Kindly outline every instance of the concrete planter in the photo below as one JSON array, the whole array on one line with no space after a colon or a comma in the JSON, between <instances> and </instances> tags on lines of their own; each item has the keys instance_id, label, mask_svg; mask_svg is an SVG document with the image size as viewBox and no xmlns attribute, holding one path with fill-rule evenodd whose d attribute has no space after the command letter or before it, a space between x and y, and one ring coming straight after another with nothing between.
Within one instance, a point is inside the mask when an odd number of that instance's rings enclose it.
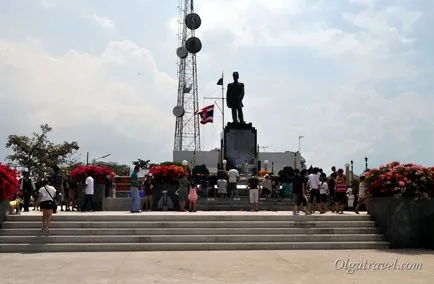
<instances>
[{"instance_id":1,"label":"concrete planter","mask_svg":"<svg viewBox=\"0 0 434 284\"><path fill-rule=\"evenodd\" d=\"M153 192L153 210L159 210L162 208L158 208L158 203L162 196L162 191L164 190L168 190L167 194L173 203L173 207L172 210L179 210L179 204L177 196L175 193L177 190L179 186L178 184L155 184L154 187L155 185Z\"/></svg>"},{"instance_id":2,"label":"concrete planter","mask_svg":"<svg viewBox=\"0 0 434 284\"><path fill-rule=\"evenodd\" d=\"M80 183L77 186L77 198L76 203L77 201L77 206L78 210L81 210L83 208L84 202L84 193L85 185Z\"/></svg>"},{"instance_id":3,"label":"concrete planter","mask_svg":"<svg viewBox=\"0 0 434 284\"><path fill-rule=\"evenodd\" d=\"M102 211L103 209L103 204L105 197L105 185L103 184L95 184L94 187L94 194L93 199L96 211ZM78 184L77 199L77 206L80 210L84 205L85 189L85 184Z\"/></svg>"},{"instance_id":4,"label":"concrete planter","mask_svg":"<svg viewBox=\"0 0 434 284\"><path fill-rule=\"evenodd\" d=\"M158 203L162 196L162 192L164 189L168 191L168 195L173 203L173 207L169 210L178 210L179 206L177 197L175 193L178 188L178 184L158 184L160 183L154 185L153 194L153 203L152 210L161 210L158 205ZM131 198L127 197L117 197L115 198L107 198L103 200L103 211L130 211L131 207ZM141 206L143 206L144 202L142 198L141 202Z\"/></svg>"},{"instance_id":5,"label":"concrete planter","mask_svg":"<svg viewBox=\"0 0 434 284\"><path fill-rule=\"evenodd\" d=\"M7 209L8 209L9 204L9 200L0 200L0 226L1 228L1 223L6 220Z\"/></svg>"},{"instance_id":6,"label":"concrete planter","mask_svg":"<svg viewBox=\"0 0 434 284\"><path fill-rule=\"evenodd\" d=\"M411 198L395 197L376 197L370 199L368 205L368 212L372 217L382 233L384 234L385 238L390 244L390 248L427 248L434 249L434 199L428 200L421 200L417 201Z\"/></svg>"},{"instance_id":7,"label":"concrete planter","mask_svg":"<svg viewBox=\"0 0 434 284\"><path fill-rule=\"evenodd\" d=\"M95 210L98 211L102 211L103 209L103 201L105 197L105 185L103 184L95 184L94 187L94 198Z\"/></svg>"}]
</instances>

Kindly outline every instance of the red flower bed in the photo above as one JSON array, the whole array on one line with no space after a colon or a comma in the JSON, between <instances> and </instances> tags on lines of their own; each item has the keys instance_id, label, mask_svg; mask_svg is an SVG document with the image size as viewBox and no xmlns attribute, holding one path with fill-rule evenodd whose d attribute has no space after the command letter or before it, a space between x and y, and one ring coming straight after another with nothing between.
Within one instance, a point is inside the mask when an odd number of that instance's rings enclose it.
<instances>
[{"instance_id":1,"label":"red flower bed","mask_svg":"<svg viewBox=\"0 0 434 284\"><path fill-rule=\"evenodd\" d=\"M72 179L77 182L82 183L84 182L88 174L94 178L95 182L95 183L99 184L104 183L105 179L107 175L111 178L115 175L114 174L111 169L104 167L100 167L92 165L90 166L79 166L72 170L70 174Z\"/></svg>"},{"instance_id":2,"label":"red flower bed","mask_svg":"<svg viewBox=\"0 0 434 284\"><path fill-rule=\"evenodd\" d=\"M18 179L18 173L16 170L12 169L9 167L0 163L0 200L10 200L18 191L19 186Z\"/></svg>"},{"instance_id":3,"label":"red flower bed","mask_svg":"<svg viewBox=\"0 0 434 284\"><path fill-rule=\"evenodd\" d=\"M177 183L182 175L186 173L183 167L175 165L155 165L150 168L149 172L153 175L156 182L167 183Z\"/></svg>"},{"instance_id":4,"label":"red flower bed","mask_svg":"<svg viewBox=\"0 0 434 284\"><path fill-rule=\"evenodd\" d=\"M430 197L434 197L434 167L425 167L413 164L401 164L398 162L392 162L376 169L372 169L365 173L366 178L368 185L368 192L375 196L393 196L400 195L408 197L422 197L426 198Z\"/></svg>"}]
</instances>

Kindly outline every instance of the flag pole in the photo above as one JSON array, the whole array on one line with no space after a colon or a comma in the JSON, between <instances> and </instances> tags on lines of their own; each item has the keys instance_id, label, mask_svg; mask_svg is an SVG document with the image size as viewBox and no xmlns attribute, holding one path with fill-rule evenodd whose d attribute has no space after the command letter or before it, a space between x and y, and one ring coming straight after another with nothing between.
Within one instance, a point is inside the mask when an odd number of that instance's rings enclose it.
<instances>
[{"instance_id":1,"label":"flag pole","mask_svg":"<svg viewBox=\"0 0 434 284\"><path fill-rule=\"evenodd\" d=\"M225 119L224 114L225 116L224 109L225 109L224 104L224 72L222 72L222 99L221 97L222 101L222 129L224 132Z\"/></svg>"},{"instance_id":2,"label":"flag pole","mask_svg":"<svg viewBox=\"0 0 434 284\"><path fill-rule=\"evenodd\" d=\"M224 137L225 119L225 114L224 109L225 111L224 96L224 70L222 73L222 87L221 85L222 91L222 128L221 147L220 151L221 157L220 162L223 169L224 170L225 170L223 165L224 155Z\"/></svg>"}]
</instances>

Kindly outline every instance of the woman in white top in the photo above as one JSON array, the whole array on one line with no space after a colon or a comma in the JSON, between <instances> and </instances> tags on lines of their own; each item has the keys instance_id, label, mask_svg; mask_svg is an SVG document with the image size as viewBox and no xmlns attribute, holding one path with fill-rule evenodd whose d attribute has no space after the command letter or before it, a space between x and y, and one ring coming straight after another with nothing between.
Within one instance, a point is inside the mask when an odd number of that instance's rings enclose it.
<instances>
[{"instance_id":1,"label":"woman in white top","mask_svg":"<svg viewBox=\"0 0 434 284\"><path fill-rule=\"evenodd\" d=\"M359 211L358 211L361 205L365 205L366 208L367 204L367 200L368 200L366 195L367 187L365 176L362 175L360 178L359 188L357 205L356 205L355 209L355 213L359 215Z\"/></svg>"},{"instance_id":2,"label":"woman in white top","mask_svg":"<svg viewBox=\"0 0 434 284\"><path fill-rule=\"evenodd\" d=\"M326 208L327 196L329 195L329 191L327 182L327 178L325 176L321 176L320 179L320 214L322 214L326 213L327 209Z\"/></svg>"},{"instance_id":3,"label":"woman in white top","mask_svg":"<svg viewBox=\"0 0 434 284\"><path fill-rule=\"evenodd\" d=\"M49 229L52 217L54 206L55 206L56 190L53 186L48 185L48 182L49 181L46 180L42 181L42 187L38 190L39 196L38 200L40 203L40 207L43 213L42 220L42 231L45 232L49 232Z\"/></svg>"}]
</instances>

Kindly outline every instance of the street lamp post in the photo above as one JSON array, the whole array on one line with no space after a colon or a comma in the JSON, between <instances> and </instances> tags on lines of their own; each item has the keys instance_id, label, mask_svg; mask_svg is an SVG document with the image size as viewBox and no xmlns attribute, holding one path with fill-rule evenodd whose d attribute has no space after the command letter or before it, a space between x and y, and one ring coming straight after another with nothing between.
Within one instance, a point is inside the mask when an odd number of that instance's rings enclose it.
<instances>
[{"instance_id":1,"label":"street lamp post","mask_svg":"<svg viewBox=\"0 0 434 284\"><path fill-rule=\"evenodd\" d=\"M222 162L223 166L223 170L226 171L227 171L227 160L224 159Z\"/></svg>"},{"instance_id":2,"label":"street lamp post","mask_svg":"<svg viewBox=\"0 0 434 284\"><path fill-rule=\"evenodd\" d=\"M269 161L268 160L264 160L264 168L267 173L268 173L268 167Z\"/></svg>"},{"instance_id":3,"label":"street lamp post","mask_svg":"<svg viewBox=\"0 0 434 284\"><path fill-rule=\"evenodd\" d=\"M351 164L347 163L345 165L345 176L347 177L346 179L347 187L350 183L349 182L348 174L349 176L350 165Z\"/></svg>"},{"instance_id":4,"label":"street lamp post","mask_svg":"<svg viewBox=\"0 0 434 284\"><path fill-rule=\"evenodd\" d=\"M365 171L369 170L368 169L368 157L365 157Z\"/></svg>"},{"instance_id":5,"label":"street lamp post","mask_svg":"<svg viewBox=\"0 0 434 284\"><path fill-rule=\"evenodd\" d=\"M352 184L354 176L353 173L353 167L354 161L352 160L350 161L351 165L351 184Z\"/></svg>"},{"instance_id":6,"label":"street lamp post","mask_svg":"<svg viewBox=\"0 0 434 284\"><path fill-rule=\"evenodd\" d=\"M299 136L298 139L299 144L298 151L300 154L301 152L301 139L305 137L303 136Z\"/></svg>"},{"instance_id":7,"label":"street lamp post","mask_svg":"<svg viewBox=\"0 0 434 284\"><path fill-rule=\"evenodd\" d=\"M105 155L100 157L93 160L95 161L106 158L110 156L111 156L111 154L107 154Z\"/></svg>"},{"instance_id":8,"label":"street lamp post","mask_svg":"<svg viewBox=\"0 0 434 284\"><path fill-rule=\"evenodd\" d=\"M188 165L188 161L187 160L183 160L181 163L184 170L184 173L187 174L188 174L188 167L187 169Z\"/></svg>"},{"instance_id":9,"label":"street lamp post","mask_svg":"<svg viewBox=\"0 0 434 284\"><path fill-rule=\"evenodd\" d=\"M104 155L100 157L93 159L93 161L94 163L99 160L102 159L106 158L110 156L111 156L111 154L108 154ZM86 163L86 165L89 165L89 152L87 152Z\"/></svg>"}]
</instances>

